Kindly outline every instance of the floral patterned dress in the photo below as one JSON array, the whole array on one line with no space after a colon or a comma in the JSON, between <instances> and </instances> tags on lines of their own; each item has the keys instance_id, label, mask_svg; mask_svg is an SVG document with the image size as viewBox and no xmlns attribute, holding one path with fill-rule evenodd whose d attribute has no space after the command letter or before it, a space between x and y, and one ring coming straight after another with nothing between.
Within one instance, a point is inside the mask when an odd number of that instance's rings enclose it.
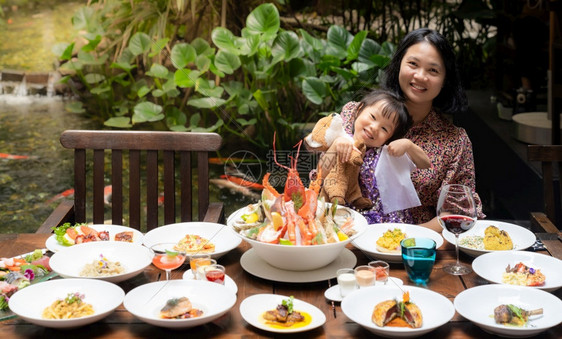
<instances>
[{"instance_id":1,"label":"floral patterned dress","mask_svg":"<svg viewBox=\"0 0 562 339\"><path fill-rule=\"evenodd\" d=\"M360 212L369 220L383 220L378 222L404 222L418 224L428 222L436 216L436 208L439 195L442 186L450 184L461 184L471 187L477 207L479 220L486 217L483 213L481 200L475 190L475 176L472 145L465 130L454 125L445 118L432 110L424 120L410 128L404 137L409 139L424 150L430 159L432 166L427 169L416 169L412 172L411 177L422 205L403 211L398 211L396 216L375 216L377 212L382 210L374 176L374 171L380 151L370 150L366 153L373 153L368 159L367 155L360 171L360 183L365 197L370 197L375 204L371 210ZM349 102L342 109L341 115L343 119L346 132L352 134L358 102Z\"/></svg>"}]
</instances>

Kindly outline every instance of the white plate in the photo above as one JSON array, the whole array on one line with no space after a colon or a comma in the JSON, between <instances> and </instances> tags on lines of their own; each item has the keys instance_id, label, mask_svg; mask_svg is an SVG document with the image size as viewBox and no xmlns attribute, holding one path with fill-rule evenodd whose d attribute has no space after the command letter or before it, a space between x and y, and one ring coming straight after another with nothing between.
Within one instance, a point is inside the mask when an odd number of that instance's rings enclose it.
<instances>
[{"instance_id":1,"label":"white plate","mask_svg":"<svg viewBox=\"0 0 562 339\"><path fill-rule=\"evenodd\" d=\"M235 293L237 293L238 289L237 285L231 277L227 275L225 275L225 286L229 289L231 290ZM193 276L192 271L193 270L189 269L182 276L184 280L195 280ZM208 282L211 283L213 282Z\"/></svg>"},{"instance_id":2,"label":"white plate","mask_svg":"<svg viewBox=\"0 0 562 339\"><path fill-rule=\"evenodd\" d=\"M335 278L337 274L337 270L341 268L353 268L358 260L355 256L349 249L344 249L338 257L332 262L326 266L314 270L306 271L293 271L283 270L270 265L262 259L256 254L254 249L250 249L241 256L240 263L244 270L253 275L262 278L274 281L283 282L301 283L321 281L329 279Z\"/></svg>"},{"instance_id":3,"label":"white plate","mask_svg":"<svg viewBox=\"0 0 562 339\"><path fill-rule=\"evenodd\" d=\"M505 271L505 268L509 265L513 267L520 262L532 268L539 269L546 277L544 286L531 286L529 287L542 289L548 291L554 291L562 286L562 260L546 255L538 253L522 251L498 251L484 254L474 259L472 266L474 272L483 278L491 282L502 284L502 276Z\"/></svg>"},{"instance_id":4,"label":"white plate","mask_svg":"<svg viewBox=\"0 0 562 339\"><path fill-rule=\"evenodd\" d=\"M308 313L311 317L311 323L305 326L297 328L289 328L285 329L269 327L261 321L262 314L267 311L276 309L277 305L281 304L283 299L287 299L290 297L286 296L273 294L256 294L244 299L240 305L240 312L245 321L255 327L266 331L280 333L292 333L308 331L323 325L326 320L326 316L316 307L308 303L295 298L293 301L294 310Z\"/></svg>"},{"instance_id":5,"label":"white plate","mask_svg":"<svg viewBox=\"0 0 562 339\"><path fill-rule=\"evenodd\" d=\"M188 328L201 325L212 321L220 317L231 309L236 302L236 294L232 291L223 285L195 280L170 280L150 283L139 286L130 291L125 297L123 304L128 311L141 320L152 325L169 328ZM169 299L187 297L191 302L193 307L203 311L203 315L199 317L187 319L162 319L159 315L160 311Z\"/></svg>"},{"instance_id":6,"label":"white plate","mask_svg":"<svg viewBox=\"0 0 562 339\"><path fill-rule=\"evenodd\" d=\"M406 237L423 237L433 239L436 243L436 249L443 245L443 237L438 233L425 227L415 225L396 223L384 223L380 224L373 224L369 225L367 230L360 236L351 243L358 248L369 257L378 259L393 263L402 263L401 252L395 253L387 253L376 250L376 241L387 231L397 228L401 229L403 233L406 233Z\"/></svg>"},{"instance_id":7,"label":"white plate","mask_svg":"<svg viewBox=\"0 0 562 339\"><path fill-rule=\"evenodd\" d=\"M339 286L340 285L336 284L325 291L324 295L327 299L333 301L340 302L342 301L342 297L340 293ZM398 285L403 285L403 281L401 279L393 277L389 277L389 280L386 285L391 286ZM386 286L383 282L376 281L374 286Z\"/></svg>"},{"instance_id":8,"label":"white plate","mask_svg":"<svg viewBox=\"0 0 562 339\"><path fill-rule=\"evenodd\" d=\"M86 225L99 232L102 231L107 231L110 236L110 241L114 241L115 235L122 232L129 231L133 232L133 243L137 243L142 244L143 240L143 234L139 231L133 228L125 226L115 225L96 224L92 225ZM56 252L60 250L72 246L65 246L57 242L55 235L53 234L47 239L45 244L46 248L53 252Z\"/></svg>"},{"instance_id":9,"label":"white plate","mask_svg":"<svg viewBox=\"0 0 562 339\"><path fill-rule=\"evenodd\" d=\"M444 296L440 294L424 288L409 286L400 287L386 285L388 286L362 288L351 293L342 300L341 306L342 310L346 316L366 329L377 335L387 337L415 337L428 333L450 321L455 314L455 310L451 301ZM386 300L397 299L402 300L403 290L410 293L410 301L416 304L422 312L423 322L421 328L387 327L379 327L372 320L372 314L375 306L379 303Z\"/></svg>"},{"instance_id":10,"label":"white plate","mask_svg":"<svg viewBox=\"0 0 562 339\"><path fill-rule=\"evenodd\" d=\"M251 239L233 229L234 220L241 220L241 215L247 211L246 208L242 208L233 213L228 219L228 224L232 233L249 243L259 256L269 264L283 270L304 271L314 270L325 266L334 261L341 253L347 244L362 234L368 226L367 221L364 216L355 211L345 207L339 206L337 211L346 211L353 219L353 224L352 228L356 233L347 239L338 242L308 246L291 246L267 243ZM331 204L327 203L326 207L331 209Z\"/></svg>"},{"instance_id":11,"label":"white plate","mask_svg":"<svg viewBox=\"0 0 562 339\"><path fill-rule=\"evenodd\" d=\"M9 307L13 312L29 322L41 326L55 328L73 328L93 323L104 318L116 309L123 301L125 294L123 290L117 285L105 281L86 279L57 279L29 286L16 292L9 300ZM95 312L93 315L72 319L42 319L42 311L58 299L63 299L70 293L75 292L84 294L84 302L92 305Z\"/></svg>"},{"instance_id":12,"label":"white plate","mask_svg":"<svg viewBox=\"0 0 562 339\"><path fill-rule=\"evenodd\" d=\"M228 230L228 227L222 224L203 222L185 222L181 223L171 224L158 227L146 233L144 237L144 244L148 247L161 242L178 242L188 234L198 235L208 240L215 245L215 252L210 253L212 258L217 259L231 250L235 248L241 243L241 239Z\"/></svg>"},{"instance_id":13,"label":"white plate","mask_svg":"<svg viewBox=\"0 0 562 339\"><path fill-rule=\"evenodd\" d=\"M562 301L557 297L547 292L537 289L505 285L492 284L470 288L458 294L454 300L454 304L458 313L486 331L498 335L512 337L527 337L535 335L559 324L562 322ZM493 316L495 308L502 304L512 304L526 310L531 310L543 308L543 315L536 316L532 316L529 322L530 326L522 327L508 326L496 323Z\"/></svg>"},{"instance_id":14,"label":"white plate","mask_svg":"<svg viewBox=\"0 0 562 339\"><path fill-rule=\"evenodd\" d=\"M99 242L91 242L65 248L55 253L51 258L49 263L53 271L66 278L98 279L116 283L133 277L139 274L148 266L152 263L153 253L147 248L139 244L115 241L103 241ZM120 262L124 269L123 273L115 275L103 277L81 277L80 274L86 264L90 264L95 260L99 260L102 253L110 262Z\"/></svg>"},{"instance_id":15,"label":"white plate","mask_svg":"<svg viewBox=\"0 0 562 339\"><path fill-rule=\"evenodd\" d=\"M484 236L485 229L489 226L493 225L497 227L501 230L505 230L509 235L512 240L514 246L514 250L522 250L526 249L534 244L536 240L536 237L534 233L521 226L509 223L489 220L477 220L474 226L469 230L459 235L459 242L463 237L470 236ZM490 252L504 252L506 251L486 250L479 250L459 245L460 251L474 257ZM451 244L455 245L455 238L454 234L446 230L443 230L442 235Z\"/></svg>"}]
</instances>

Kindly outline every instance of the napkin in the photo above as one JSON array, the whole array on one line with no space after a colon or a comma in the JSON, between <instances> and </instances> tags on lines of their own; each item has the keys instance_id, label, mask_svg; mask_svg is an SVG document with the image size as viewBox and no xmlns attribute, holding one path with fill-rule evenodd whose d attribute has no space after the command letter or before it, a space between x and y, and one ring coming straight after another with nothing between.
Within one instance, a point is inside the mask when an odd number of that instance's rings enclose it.
<instances>
[{"instance_id":1,"label":"napkin","mask_svg":"<svg viewBox=\"0 0 562 339\"><path fill-rule=\"evenodd\" d=\"M378 187L384 214L387 214L394 211L401 210L422 205L411 180L410 174L416 167L407 154L397 157L391 156L388 152L388 146L384 145L375 169L375 176Z\"/></svg>"}]
</instances>

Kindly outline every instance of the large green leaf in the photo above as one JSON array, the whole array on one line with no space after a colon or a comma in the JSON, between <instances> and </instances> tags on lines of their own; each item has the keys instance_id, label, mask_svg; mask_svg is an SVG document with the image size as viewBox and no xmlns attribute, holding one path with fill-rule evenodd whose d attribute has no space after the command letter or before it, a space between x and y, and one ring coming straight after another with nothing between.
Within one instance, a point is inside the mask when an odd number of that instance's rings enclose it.
<instances>
[{"instance_id":1,"label":"large green leaf","mask_svg":"<svg viewBox=\"0 0 562 339\"><path fill-rule=\"evenodd\" d=\"M360 52L359 50L358 60L363 63L367 64L371 66L375 66L373 62L371 60L371 56L379 54L381 47L378 43L371 39L367 38L368 39L365 39L361 45Z\"/></svg>"},{"instance_id":2,"label":"large green leaf","mask_svg":"<svg viewBox=\"0 0 562 339\"><path fill-rule=\"evenodd\" d=\"M190 43L195 50L198 56L202 56L202 55L206 56L214 54L214 52L207 41L206 40L199 37L195 39Z\"/></svg>"},{"instance_id":3,"label":"large green leaf","mask_svg":"<svg viewBox=\"0 0 562 339\"><path fill-rule=\"evenodd\" d=\"M308 100L315 104L320 105L324 99L327 95L327 91L326 84L318 78L312 77L308 77L303 80L302 85L303 92Z\"/></svg>"},{"instance_id":4,"label":"large green leaf","mask_svg":"<svg viewBox=\"0 0 562 339\"><path fill-rule=\"evenodd\" d=\"M353 37L346 29L340 26L334 25L328 29L327 38L329 50L328 49L329 53L334 55L340 58L345 58L347 55L347 49L350 42L352 41Z\"/></svg>"},{"instance_id":5,"label":"large green leaf","mask_svg":"<svg viewBox=\"0 0 562 339\"><path fill-rule=\"evenodd\" d=\"M219 86L215 86L214 81L205 79L204 78L200 78L198 79L197 79L195 88L197 92L209 97L213 97L217 98L221 97L225 89Z\"/></svg>"},{"instance_id":6,"label":"large green leaf","mask_svg":"<svg viewBox=\"0 0 562 339\"><path fill-rule=\"evenodd\" d=\"M145 33L141 32L136 32L131 38L129 42L129 49L133 55L137 56L144 53L149 51L151 47L152 41L149 36Z\"/></svg>"},{"instance_id":7,"label":"large green leaf","mask_svg":"<svg viewBox=\"0 0 562 339\"><path fill-rule=\"evenodd\" d=\"M293 32L287 31L283 31L276 38L272 47L272 54L274 61L283 60L287 62L295 58L299 58L303 55L303 51L300 45L298 36Z\"/></svg>"},{"instance_id":8,"label":"large green leaf","mask_svg":"<svg viewBox=\"0 0 562 339\"><path fill-rule=\"evenodd\" d=\"M145 122L151 122L158 121L164 119L164 114L162 114L162 106L155 104L151 102L143 102L135 105L132 120L133 124Z\"/></svg>"},{"instance_id":9,"label":"large green leaf","mask_svg":"<svg viewBox=\"0 0 562 339\"><path fill-rule=\"evenodd\" d=\"M163 38L151 44L151 52L148 57L152 57L158 55L160 52L166 45L169 41L171 39L167 38Z\"/></svg>"},{"instance_id":10,"label":"large green leaf","mask_svg":"<svg viewBox=\"0 0 562 339\"><path fill-rule=\"evenodd\" d=\"M246 20L246 27L249 32L255 34L263 34L263 41L267 41L276 35L280 27L280 22L279 13L277 9L272 3L266 3L259 6L252 11L248 16Z\"/></svg>"},{"instance_id":11,"label":"large green leaf","mask_svg":"<svg viewBox=\"0 0 562 339\"><path fill-rule=\"evenodd\" d=\"M313 62L309 60L305 59L294 59L289 62L289 68L290 76L300 81L303 78L316 75L316 68Z\"/></svg>"},{"instance_id":12,"label":"large green leaf","mask_svg":"<svg viewBox=\"0 0 562 339\"><path fill-rule=\"evenodd\" d=\"M347 49L347 61L349 62L357 59L363 42L367 36L367 32L366 31L362 31L358 33L357 33L349 45Z\"/></svg>"},{"instance_id":13,"label":"large green leaf","mask_svg":"<svg viewBox=\"0 0 562 339\"><path fill-rule=\"evenodd\" d=\"M221 50L217 52L214 63L217 69L227 74L232 74L235 70L239 68L241 64L239 57L237 55Z\"/></svg>"},{"instance_id":14,"label":"large green leaf","mask_svg":"<svg viewBox=\"0 0 562 339\"><path fill-rule=\"evenodd\" d=\"M320 39L317 39L313 37L306 31L302 29L299 29L304 41L315 50L319 51L323 49L324 45Z\"/></svg>"},{"instance_id":15,"label":"large green leaf","mask_svg":"<svg viewBox=\"0 0 562 339\"><path fill-rule=\"evenodd\" d=\"M184 69L178 69L174 74L174 81L176 86L183 88L187 88L192 87L194 86L196 81L200 75L201 74L200 72L196 70Z\"/></svg>"},{"instance_id":16,"label":"large green leaf","mask_svg":"<svg viewBox=\"0 0 562 339\"><path fill-rule=\"evenodd\" d=\"M110 118L104 122L104 125L109 127L124 128L131 128L132 126L131 122L129 117L114 117Z\"/></svg>"},{"instance_id":17,"label":"large green leaf","mask_svg":"<svg viewBox=\"0 0 562 339\"><path fill-rule=\"evenodd\" d=\"M384 43L383 41L381 48L381 52L380 54L382 55L391 58L395 51L395 47L391 42L385 41Z\"/></svg>"},{"instance_id":18,"label":"large green leaf","mask_svg":"<svg viewBox=\"0 0 562 339\"><path fill-rule=\"evenodd\" d=\"M196 49L189 44L185 43L180 43L173 46L171 53L171 59L172 63L176 69L181 69L185 67L190 63L195 61L196 57Z\"/></svg>"},{"instance_id":19,"label":"large green leaf","mask_svg":"<svg viewBox=\"0 0 562 339\"><path fill-rule=\"evenodd\" d=\"M159 78L166 79L169 73L168 69L164 66L156 63L153 63L150 69L146 74L153 77Z\"/></svg>"},{"instance_id":20,"label":"large green leaf","mask_svg":"<svg viewBox=\"0 0 562 339\"><path fill-rule=\"evenodd\" d=\"M251 56L255 54L258 50L260 42L259 36L257 35L248 35L246 36L237 38L237 42L236 45L239 46L241 56L242 55Z\"/></svg>"},{"instance_id":21,"label":"large green leaf","mask_svg":"<svg viewBox=\"0 0 562 339\"><path fill-rule=\"evenodd\" d=\"M196 57L195 64L198 70L203 73L208 71L210 67L211 63L211 59L208 56L204 55L200 55Z\"/></svg>"},{"instance_id":22,"label":"large green leaf","mask_svg":"<svg viewBox=\"0 0 562 339\"><path fill-rule=\"evenodd\" d=\"M240 52L235 44L236 37L234 35L231 31L225 28L221 27L216 27L218 28L213 29L212 36L212 40L215 45L220 49L236 55L239 55Z\"/></svg>"},{"instance_id":23,"label":"large green leaf","mask_svg":"<svg viewBox=\"0 0 562 339\"><path fill-rule=\"evenodd\" d=\"M198 108L214 108L218 107L222 105L226 102L224 99L209 97L205 97L207 98L200 98L192 99L188 100L187 104Z\"/></svg>"}]
</instances>

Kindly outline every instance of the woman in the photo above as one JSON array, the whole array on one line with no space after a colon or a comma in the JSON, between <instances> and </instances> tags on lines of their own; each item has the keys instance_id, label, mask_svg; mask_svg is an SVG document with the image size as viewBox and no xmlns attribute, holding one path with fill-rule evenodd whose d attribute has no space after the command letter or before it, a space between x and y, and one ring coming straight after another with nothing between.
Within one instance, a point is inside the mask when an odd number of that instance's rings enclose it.
<instances>
[{"instance_id":1,"label":"woman","mask_svg":"<svg viewBox=\"0 0 562 339\"><path fill-rule=\"evenodd\" d=\"M472 145L465 130L450 123L443 115L466 112L467 102L456 66L454 53L448 41L438 32L426 28L422 28L408 33L398 46L392 59L386 70L382 85L386 89L392 91L405 98L407 108L414 124L403 136L418 145L430 157L431 165L430 169L416 169L412 172L411 177L422 205L408 210L416 224L422 225L437 231L443 230L436 217L436 207L441 187L448 184L463 184L469 186L475 192L475 178ZM321 160L322 172L326 173L334 162L335 153L340 154L342 160L349 159L353 146L341 138L335 141L330 149ZM342 108L345 129L350 130L355 119L357 103L351 101ZM372 181L374 176L370 170L372 163L365 161L360 176L360 184L363 189ZM475 193L474 197L477 205L478 218L484 218L480 197Z\"/></svg>"},{"instance_id":2,"label":"woman","mask_svg":"<svg viewBox=\"0 0 562 339\"><path fill-rule=\"evenodd\" d=\"M467 111L467 99L461 84L453 50L448 41L438 32L424 27L408 33L398 46L392 59L385 71L385 76L382 86L399 94L406 99L406 105L413 120L413 126L405 136L423 149L430 158L432 165L431 169L417 169L410 175L422 204L423 205L410 210L416 223L440 231L441 229L436 217L436 207L441 187L448 184L462 184L471 187L477 206L478 218L484 218L481 201L475 190L475 177L472 145L465 130L450 123L443 115L463 113Z\"/></svg>"}]
</instances>

